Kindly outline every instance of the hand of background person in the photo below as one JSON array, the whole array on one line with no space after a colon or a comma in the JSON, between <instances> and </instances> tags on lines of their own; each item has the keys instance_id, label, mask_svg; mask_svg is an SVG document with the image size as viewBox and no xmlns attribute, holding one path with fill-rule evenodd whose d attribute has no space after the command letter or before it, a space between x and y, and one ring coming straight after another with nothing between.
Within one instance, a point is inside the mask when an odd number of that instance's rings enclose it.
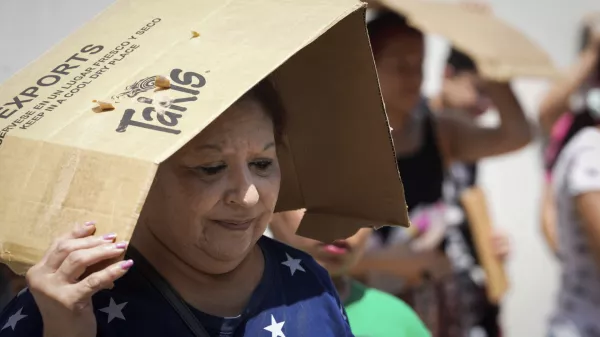
<instances>
[{"instance_id":1,"label":"hand of background person","mask_svg":"<svg viewBox=\"0 0 600 337\"><path fill-rule=\"evenodd\" d=\"M592 12L585 16L583 21L586 26L590 28L590 34L591 32L590 41L590 47L596 49L600 48L600 12Z\"/></svg>"},{"instance_id":2,"label":"hand of background person","mask_svg":"<svg viewBox=\"0 0 600 337\"><path fill-rule=\"evenodd\" d=\"M503 231L496 229L492 234L491 238L491 243L494 254L497 259L502 262L505 262L509 256L511 252L511 246L509 238L507 233Z\"/></svg>"},{"instance_id":3,"label":"hand of background person","mask_svg":"<svg viewBox=\"0 0 600 337\"><path fill-rule=\"evenodd\" d=\"M473 102L477 102L479 98L479 94L476 87L475 87L466 81L458 80L449 80L444 82L442 90L443 99L448 107L452 107L459 110L468 108L472 106Z\"/></svg>"},{"instance_id":4,"label":"hand of background person","mask_svg":"<svg viewBox=\"0 0 600 337\"><path fill-rule=\"evenodd\" d=\"M116 234L108 234L101 237L93 236L96 227L92 222L75 228L55 241L40 262L33 266L27 273L26 277L30 292L33 296L41 314L44 326L44 337L96 337L97 325L92 303L92 296L101 290L111 288L114 281L123 276L132 265L132 261L114 263L97 271L89 273L89 268L110 260L119 258L125 251L127 244L123 242L115 243Z\"/></svg>"}]
</instances>

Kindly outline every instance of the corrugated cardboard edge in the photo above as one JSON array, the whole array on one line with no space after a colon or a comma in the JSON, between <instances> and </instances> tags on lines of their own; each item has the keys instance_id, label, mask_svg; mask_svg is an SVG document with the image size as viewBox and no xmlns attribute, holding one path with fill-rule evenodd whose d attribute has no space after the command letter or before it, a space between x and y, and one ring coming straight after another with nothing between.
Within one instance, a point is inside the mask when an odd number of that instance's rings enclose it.
<instances>
[{"instance_id":1,"label":"corrugated cardboard edge","mask_svg":"<svg viewBox=\"0 0 600 337\"><path fill-rule=\"evenodd\" d=\"M404 222L394 224L392 220L388 223L374 223L370 220L358 218L349 214L344 215L324 213L320 210L311 209L307 209L296 234L301 236L312 237L311 233L320 230L316 226L325 225L334 230L328 230L327 234L320 237L324 242L331 242L338 239L348 238L353 235L362 228L368 227L378 229L387 226L392 226L410 227L411 223L408 214L408 206L404 202ZM381 111L384 115L388 132L388 138L392 151L389 159L393 160L393 164L397 169L397 161L393 139L390 131L390 124L387 115L379 82L379 76L375 70L373 73L378 84L377 90L381 103ZM372 47L366 24L367 6L369 4L363 2L362 18L364 23L364 33L371 49ZM401 172L398 171L398 179L402 187L402 192L404 195L404 189L401 177ZM373 70L376 69L375 59L371 58Z\"/></svg>"}]
</instances>

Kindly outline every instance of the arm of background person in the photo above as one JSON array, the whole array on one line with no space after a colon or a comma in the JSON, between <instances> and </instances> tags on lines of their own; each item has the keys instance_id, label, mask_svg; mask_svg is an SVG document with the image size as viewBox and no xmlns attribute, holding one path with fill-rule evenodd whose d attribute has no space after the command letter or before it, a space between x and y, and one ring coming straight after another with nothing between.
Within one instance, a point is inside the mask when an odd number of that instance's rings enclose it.
<instances>
[{"instance_id":1,"label":"arm of background person","mask_svg":"<svg viewBox=\"0 0 600 337\"><path fill-rule=\"evenodd\" d=\"M546 243L551 250L555 255L558 253L558 246L556 230L556 210L554 200L554 195L550 184L546 184L543 191L541 210L541 220L540 218L541 229L545 239Z\"/></svg>"},{"instance_id":2,"label":"arm of background person","mask_svg":"<svg viewBox=\"0 0 600 337\"><path fill-rule=\"evenodd\" d=\"M446 147L450 160L473 162L486 157L503 154L517 150L527 145L532 139L533 130L514 94L508 83L493 82L487 81L484 88L498 110L500 118L500 125L496 127L485 127L477 125L475 121L463 118L459 118L454 114L440 114L437 119L439 124L439 131L442 141L447 143Z\"/></svg>"},{"instance_id":3,"label":"arm of background person","mask_svg":"<svg viewBox=\"0 0 600 337\"><path fill-rule=\"evenodd\" d=\"M596 67L599 61L600 51L600 32L596 32L592 38L589 45L580 55L577 61L567 72L562 79L556 82L545 97L540 104L539 121L541 129L545 134L549 134L553 125L560 117L565 112L569 110L569 102L570 98L584 83Z\"/></svg>"},{"instance_id":4,"label":"arm of background person","mask_svg":"<svg viewBox=\"0 0 600 337\"><path fill-rule=\"evenodd\" d=\"M395 245L395 246L369 253L364 256L351 271L352 276L360 277L371 272L380 272L397 277L403 280L406 286L411 287L420 285L423 279L424 273L428 273L435 279L439 279L452 273L452 269L449 260L444 254L436 250L413 253L407 245Z\"/></svg>"}]
</instances>

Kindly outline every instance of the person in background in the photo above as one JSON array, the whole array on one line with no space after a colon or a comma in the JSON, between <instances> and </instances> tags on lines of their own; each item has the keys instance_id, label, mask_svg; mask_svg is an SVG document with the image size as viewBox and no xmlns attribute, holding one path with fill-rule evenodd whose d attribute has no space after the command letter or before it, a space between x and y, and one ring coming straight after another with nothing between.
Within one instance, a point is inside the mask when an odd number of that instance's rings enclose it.
<instances>
[{"instance_id":1,"label":"person in background","mask_svg":"<svg viewBox=\"0 0 600 337\"><path fill-rule=\"evenodd\" d=\"M541 215L541 229L548 246L555 255L558 251L558 245L556 235L556 213L552 188L552 171L559 155L567 144L577 132L586 127L594 124L594 120L583 102L591 88L600 87L600 30L594 28L600 21L600 12L588 16L584 21L581 34L581 40L579 58L566 73L562 80L555 83L540 105L539 123L546 142L544 154L545 183L542 200Z\"/></svg>"},{"instance_id":2,"label":"person in background","mask_svg":"<svg viewBox=\"0 0 600 337\"><path fill-rule=\"evenodd\" d=\"M444 183L444 201L449 215L444 217L447 227L442 246L456 274L454 276L461 303L456 305L461 308L459 318L461 329L484 336L495 337L501 334L498 320L499 308L487 300L485 285L485 275L479 261L475 248L472 234L460 198L463 191L476 185L477 162L468 163L454 161L448 166ZM429 109L435 114L452 114L457 118L473 120L488 110L493 103L479 88L479 84L482 80L477 73L476 65L470 57L452 47L448 57L441 92L429 100ZM504 261L509 253L510 249L506 233L496 230L490 239L498 260Z\"/></svg>"},{"instance_id":3,"label":"person in background","mask_svg":"<svg viewBox=\"0 0 600 337\"><path fill-rule=\"evenodd\" d=\"M531 128L508 83L489 81L477 78L472 74L456 74L452 86L447 86L447 90L456 93L441 96L451 101L437 100L430 103L419 94L422 80L422 65L424 54L423 33L407 25L405 19L392 12L385 12L369 22L368 27L380 81L381 89L390 121L399 169L403 179L409 212L420 205L432 205L442 199L442 188L446 169L453 161L474 162L482 158L506 153L517 150L529 143L532 137ZM478 100L480 92L484 92L494 103L499 112L501 121L498 127L481 127L472 120L452 113L432 113L447 105L461 110L466 101ZM380 231L385 237L391 228L387 227ZM467 110L471 107L463 107Z\"/></svg>"},{"instance_id":4,"label":"person in background","mask_svg":"<svg viewBox=\"0 0 600 337\"><path fill-rule=\"evenodd\" d=\"M589 337L600 336L600 263L600 90L597 90L594 105L589 102L587 109L594 122L592 126L585 127L575 134L566 145L558 157L552 172L552 190L556 192L553 200L556 206L556 235L562 273L557 308L549 328L549 336L554 337L568 336Z\"/></svg>"},{"instance_id":5,"label":"person in background","mask_svg":"<svg viewBox=\"0 0 600 337\"><path fill-rule=\"evenodd\" d=\"M310 254L320 264L328 271L331 277L345 308L352 332L357 337L365 336L376 337L426 337L431 336L423 323L409 306L396 297L364 285L348 276L349 271L361 257L364 251L367 241L373 230L369 228L360 229L356 234L351 237L328 244L294 234L299 226L304 213L303 210L275 213L270 228L274 238Z\"/></svg>"},{"instance_id":6,"label":"person in background","mask_svg":"<svg viewBox=\"0 0 600 337\"><path fill-rule=\"evenodd\" d=\"M532 129L510 87L509 83L483 79L470 72L459 72L446 76L453 81L445 89L448 93L433 101L421 97L420 90L423 76L422 67L424 56L424 38L423 33L407 25L406 20L397 14L383 10L368 23L368 30L371 41L383 97L392 131L399 170L403 180L408 208L413 224L416 217L444 219L444 214L443 185L449 165L454 162L475 162L483 158L515 151L527 145L532 140ZM457 297L456 288L444 280L434 280L423 286L407 290L403 296L410 303L414 303L423 288L437 295L429 297L429 304L422 305L424 312L417 310L434 336L458 336L462 334L456 306L450 302ZM455 113L437 113L433 112L452 108L467 111L471 111L473 100L477 109L490 103L484 97L493 102L499 114L500 124L495 127L478 126L473 120ZM420 226L422 239L428 243L418 248L441 250L445 231L429 231L432 226ZM399 237L393 233L402 230L385 227L376 231L380 245L395 244L391 238ZM428 231L436 235L435 239L428 238ZM436 310L442 312L438 315L429 313ZM429 272L426 268L418 273ZM406 275L409 279L415 275Z\"/></svg>"},{"instance_id":7,"label":"person in background","mask_svg":"<svg viewBox=\"0 0 600 337\"><path fill-rule=\"evenodd\" d=\"M541 104L540 123L550 139L546 151L546 161L547 183L542 226L550 246L560 258L561 271L562 275L556 309L548 327L548 337L573 336L577 337L600 336L600 241L600 28L600 15L589 16L584 23L582 47L578 61L564 78L555 84Z\"/></svg>"},{"instance_id":8,"label":"person in background","mask_svg":"<svg viewBox=\"0 0 600 337\"><path fill-rule=\"evenodd\" d=\"M498 319L499 307L489 302L486 295L485 278L474 244L474 240L466 214L465 208L461 201L461 195L465 190L476 186L477 168L477 162L462 162L456 161L451 163L448 169L444 187L445 200L449 208L453 210L452 215L447 217L448 225L443 246L445 252L451 262L461 301L461 325L472 334L479 330L479 335L489 337L497 337L501 335ZM459 118L474 120L489 109L493 104L492 100L480 90L481 78L478 74L475 62L467 55L455 49L451 48L446 64L445 72L440 93L430 99L429 107L435 114L452 114ZM495 230L490 240L498 259L503 262L509 253L510 248L507 235L503 231Z\"/></svg>"}]
</instances>

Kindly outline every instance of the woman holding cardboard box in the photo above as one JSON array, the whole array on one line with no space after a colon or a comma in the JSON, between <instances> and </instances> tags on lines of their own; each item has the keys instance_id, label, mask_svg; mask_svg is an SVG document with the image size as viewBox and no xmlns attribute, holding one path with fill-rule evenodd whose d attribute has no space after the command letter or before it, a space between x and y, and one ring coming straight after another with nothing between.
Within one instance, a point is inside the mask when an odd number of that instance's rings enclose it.
<instances>
[{"instance_id":1,"label":"woman holding cardboard box","mask_svg":"<svg viewBox=\"0 0 600 337\"><path fill-rule=\"evenodd\" d=\"M0 316L0 336L86 337L91 336L208 336L335 337L352 336L342 305L327 272L305 253L262 236L276 208L280 211L306 208L300 233L324 241L332 241L365 226L381 224L409 225L400 177L392 160L393 148L364 21L366 6L356 1L307 0L299 1L119 0L83 28L0 86L0 142L0 261L19 273L26 273L30 288L20 293ZM46 109L24 128L15 129L37 109ZM58 89L76 81L85 81L66 93ZM96 220L69 230L71 222Z\"/></svg>"},{"instance_id":2,"label":"woman holding cardboard box","mask_svg":"<svg viewBox=\"0 0 600 337\"><path fill-rule=\"evenodd\" d=\"M188 336L192 330L195 336L352 336L341 303L327 272L307 254L262 236L271 217L277 200L281 176L276 149L281 140L283 129L283 108L276 92L266 79L241 98L189 143L160 166L131 242L117 242L116 234L92 235L97 231L94 221L78 226L55 241L41 261L29 270L27 277L30 288L20 293L2 314L0 336L78 337L97 336ZM129 248L126 261L113 262Z\"/></svg>"}]
</instances>

